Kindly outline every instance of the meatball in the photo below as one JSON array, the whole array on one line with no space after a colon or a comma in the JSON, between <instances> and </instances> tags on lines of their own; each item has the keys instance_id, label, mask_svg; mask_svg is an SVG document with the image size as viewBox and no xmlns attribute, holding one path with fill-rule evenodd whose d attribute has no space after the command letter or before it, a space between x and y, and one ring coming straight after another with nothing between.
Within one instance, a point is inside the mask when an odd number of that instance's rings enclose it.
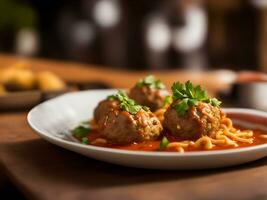
<instances>
[{"instance_id":1,"label":"meatball","mask_svg":"<svg viewBox=\"0 0 267 200\"><path fill-rule=\"evenodd\" d=\"M165 117L163 125L166 129L170 131L171 135L178 139L186 139L195 140L199 138L204 135L213 137L220 127L220 123L222 115L220 108L212 105L208 103L200 102L195 106L191 106L185 115L186 116L179 117L175 109L172 105L180 101L176 101L169 107L165 113L164 117Z\"/></svg>"},{"instance_id":2,"label":"meatball","mask_svg":"<svg viewBox=\"0 0 267 200\"><path fill-rule=\"evenodd\" d=\"M105 138L109 142L115 144L123 145L138 142L157 139L163 129L161 124L157 118L152 112L141 109L140 111L133 115L125 111L122 111L119 106L119 102L115 100L106 100L101 102L95 110L95 119L98 125L98 129L101 137Z\"/></svg>"},{"instance_id":3,"label":"meatball","mask_svg":"<svg viewBox=\"0 0 267 200\"><path fill-rule=\"evenodd\" d=\"M105 100L101 101L95 109L94 112L94 119L97 124L99 120L104 117L108 114L108 112L115 110L113 109L118 109L119 105L119 102L118 101Z\"/></svg>"},{"instance_id":4,"label":"meatball","mask_svg":"<svg viewBox=\"0 0 267 200\"><path fill-rule=\"evenodd\" d=\"M146 86L138 87L140 86L136 86L132 88L129 93L129 97L135 100L138 104L149 107L152 112L153 112L158 109L163 107L164 105L164 100L167 93L168 95L168 92L164 89L160 89L152 88L148 86Z\"/></svg>"}]
</instances>

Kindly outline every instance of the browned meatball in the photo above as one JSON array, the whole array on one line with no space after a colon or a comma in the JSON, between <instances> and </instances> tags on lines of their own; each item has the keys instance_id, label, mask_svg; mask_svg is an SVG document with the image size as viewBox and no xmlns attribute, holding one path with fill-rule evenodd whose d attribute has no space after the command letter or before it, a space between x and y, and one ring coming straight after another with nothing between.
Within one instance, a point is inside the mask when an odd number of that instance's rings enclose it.
<instances>
[{"instance_id":1,"label":"browned meatball","mask_svg":"<svg viewBox=\"0 0 267 200\"><path fill-rule=\"evenodd\" d=\"M103 138L107 139L110 143L123 145L131 143L157 139L160 134L162 130L162 126L158 119L152 112L141 109L140 111L133 115L125 111L122 111L119 106L119 102L115 100L106 100L101 102L95 110L95 116L98 127L100 134Z\"/></svg>"},{"instance_id":2,"label":"browned meatball","mask_svg":"<svg viewBox=\"0 0 267 200\"><path fill-rule=\"evenodd\" d=\"M212 105L208 103L200 102L195 106L191 106L185 115L186 116L178 116L177 111L171 106L178 102L176 101L169 107L165 113L165 118L163 124L166 129L170 131L173 136L179 139L186 139L195 140L201 137L202 135L213 136L219 128L222 115L220 108Z\"/></svg>"},{"instance_id":3,"label":"browned meatball","mask_svg":"<svg viewBox=\"0 0 267 200\"><path fill-rule=\"evenodd\" d=\"M101 101L95 109L94 112L94 119L97 124L99 120L104 117L109 113L107 112L113 111L115 108L118 109L118 106L119 102L118 101L105 100Z\"/></svg>"},{"instance_id":4,"label":"browned meatball","mask_svg":"<svg viewBox=\"0 0 267 200\"><path fill-rule=\"evenodd\" d=\"M138 104L149 107L152 112L153 112L158 109L163 107L164 105L164 100L167 93L168 95L168 92L164 89L159 89L153 88L146 86L138 87L140 86L136 86L132 88L129 93L129 97L135 100Z\"/></svg>"}]
</instances>

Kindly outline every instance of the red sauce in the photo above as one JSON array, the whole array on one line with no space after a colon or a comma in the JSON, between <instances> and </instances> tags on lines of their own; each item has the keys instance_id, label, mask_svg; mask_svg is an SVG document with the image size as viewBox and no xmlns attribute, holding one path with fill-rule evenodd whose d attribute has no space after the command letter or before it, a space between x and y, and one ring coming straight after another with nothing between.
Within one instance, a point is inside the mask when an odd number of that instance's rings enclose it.
<instances>
[{"instance_id":1,"label":"red sauce","mask_svg":"<svg viewBox=\"0 0 267 200\"><path fill-rule=\"evenodd\" d=\"M116 145L112 144L98 145L100 146L112 148L117 149L129 150L140 151L158 151L160 145L161 139L154 141L150 141L139 143L135 143L127 145ZM267 143L267 139L260 136L267 133L261 130L253 130L254 134L253 135L253 142L252 144L244 143L240 143L238 142L239 147L225 146L215 146L210 150L217 150L228 149L239 148L257 145ZM89 142L91 142L100 137L99 133L95 130L94 130L88 134L88 138ZM184 148L185 151L199 151L199 150L203 151L205 149L201 149L197 148L191 146L191 147ZM178 141L180 141L172 137L168 133L164 133L168 138L170 142Z\"/></svg>"}]
</instances>

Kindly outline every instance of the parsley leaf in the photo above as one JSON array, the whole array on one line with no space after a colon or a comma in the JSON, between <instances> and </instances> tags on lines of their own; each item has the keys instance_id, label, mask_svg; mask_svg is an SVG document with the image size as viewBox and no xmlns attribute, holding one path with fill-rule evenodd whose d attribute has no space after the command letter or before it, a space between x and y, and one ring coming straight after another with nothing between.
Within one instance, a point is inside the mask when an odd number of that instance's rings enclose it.
<instances>
[{"instance_id":1,"label":"parsley leaf","mask_svg":"<svg viewBox=\"0 0 267 200\"><path fill-rule=\"evenodd\" d=\"M214 106L219 106L221 104L221 100L220 102L219 100L215 98L212 98L207 100L204 102L209 103Z\"/></svg>"},{"instance_id":2,"label":"parsley leaf","mask_svg":"<svg viewBox=\"0 0 267 200\"><path fill-rule=\"evenodd\" d=\"M167 106L171 104L172 102L172 97L168 95L168 96L165 97L163 102L164 106Z\"/></svg>"},{"instance_id":3,"label":"parsley leaf","mask_svg":"<svg viewBox=\"0 0 267 200\"><path fill-rule=\"evenodd\" d=\"M214 106L220 106L220 105L222 102L215 98L212 98L211 100L211 104Z\"/></svg>"},{"instance_id":4,"label":"parsley leaf","mask_svg":"<svg viewBox=\"0 0 267 200\"><path fill-rule=\"evenodd\" d=\"M179 99L185 98L188 96L184 93L186 93L185 86L185 85L179 82L175 82L172 86L171 88L173 93L173 98L174 100Z\"/></svg>"},{"instance_id":5,"label":"parsley leaf","mask_svg":"<svg viewBox=\"0 0 267 200\"><path fill-rule=\"evenodd\" d=\"M175 82L172 86L173 98L175 100L181 100L176 102L179 102L173 105L179 116L184 116L189 108L198 104L198 102L202 102L209 103L214 106L218 106L222 103L221 102L215 98L209 98L205 90L202 89L200 85L195 86L189 81L188 81L184 84L179 82Z\"/></svg>"},{"instance_id":6,"label":"parsley leaf","mask_svg":"<svg viewBox=\"0 0 267 200\"><path fill-rule=\"evenodd\" d=\"M136 86L140 88L140 87L147 86L154 89L164 89L165 87L165 86L160 80L156 80L154 76L153 75L149 75L144 78L139 80L136 84Z\"/></svg>"},{"instance_id":7,"label":"parsley leaf","mask_svg":"<svg viewBox=\"0 0 267 200\"><path fill-rule=\"evenodd\" d=\"M83 143L81 144L89 144L89 141L87 137L83 137L81 142Z\"/></svg>"},{"instance_id":8,"label":"parsley leaf","mask_svg":"<svg viewBox=\"0 0 267 200\"><path fill-rule=\"evenodd\" d=\"M178 103L173 105L173 107L174 107L176 111L179 116L183 116L187 113L186 112L189 108L188 102L188 98L186 98L182 100Z\"/></svg>"},{"instance_id":9,"label":"parsley leaf","mask_svg":"<svg viewBox=\"0 0 267 200\"><path fill-rule=\"evenodd\" d=\"M159 148L159 150L162 150L166 148L169 143L168 139L166 139L168 138L164 136L161 141Z\"/></svg>"},{"instance_id":10,"label":"parsley leaf","mask_svg":"<svg viewBox=\"0 0 267 200\"><path fill-rule=\"evenodd\" d=\"M148 111L149 109L148 107L142 106L137 104L134 100L129 98L123 91L119 90L117 94L113 95L107 97L108 100L118 100L120 104L120 109L128 112L129 113L134 115L142 109L145 109L143 110Z\"/></svg>"},{"instance_id":11,"label":"parsley leaf","mask_svg":"<svg viewBox=\"0 0 267 200\"><path fill-rule=\"evenodd\" d=\"M145 111L149 111L151 109L149 107L145 106L143 106L143 108Z\"/></svg>"},{"instance_id":12,"label":"parsley leaf","mask_svg":"<svg viewBox=\"0 0 267 200\"><path fill-rule=\"evenodd\" d=\"M82 138L86 137L90 132L92 130L84 126L80 125L81 126L76 127L73 131L74 136L81 139Z\"/></svg>"}]
</instances>

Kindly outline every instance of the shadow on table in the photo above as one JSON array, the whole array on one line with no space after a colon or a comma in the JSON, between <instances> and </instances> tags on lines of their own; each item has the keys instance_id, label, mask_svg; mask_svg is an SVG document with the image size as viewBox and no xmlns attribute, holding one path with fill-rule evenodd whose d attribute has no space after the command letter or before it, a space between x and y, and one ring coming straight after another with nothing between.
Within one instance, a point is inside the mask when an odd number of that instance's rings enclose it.
<instances>
[{"instance_id":1,"label":"shadow on table","mask_svg":"<svg viewBox=\"0 0 267 200\"><path fill-rule=\"evenodd\" d=\"M183 171L179 170L173 171L153 170L124 167L103 162L92 159L86 157L64 149L53 145L41 139L31 140L31 141L9 144L5 144L3 153L2 151L3 162L6 168L8 168L13 176L19 179L28 179L25 181L36 183L46 182L44 184L53 183L53 184L74 185L78 184L81 187L100 188L124 185L128 185L153 182L160 182L176 180L197 178L203 176L209 176L214 174L232 172L238 170L238 171L266 165L267 161L266 157L257 161L235 167L229 167L220 169L198 170L189 170Z\"/></svg>"}]
</instances>

